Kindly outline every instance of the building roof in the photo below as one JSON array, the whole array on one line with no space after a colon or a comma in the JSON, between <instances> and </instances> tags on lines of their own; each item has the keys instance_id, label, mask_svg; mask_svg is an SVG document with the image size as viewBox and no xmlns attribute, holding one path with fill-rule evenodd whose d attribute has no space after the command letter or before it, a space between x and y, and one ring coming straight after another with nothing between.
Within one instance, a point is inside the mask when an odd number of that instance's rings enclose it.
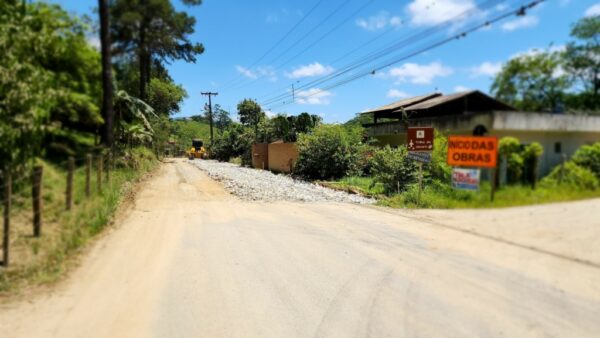
<instances>
[{"instance_id":1,"label":"building roof","mask_svg":"<svg viewBox=\"0 0 600 338\"><path fill-rule=\"evenodd\" d=\"M422 102L412 105L406 109L413 111L420 110L425 110L429 109L457 100L465 98L471 96L477 96L481 99L488 101L486 105L490 106L490 110L509 110L514 111L515 109L508 105L477 90L471 90L448 95L444 95L432 98Z\"/></svg>"},{"instance_id":2,"label":"building roof","mask_svg":"<svg viewBox=\"0 0 600 338\"><path fill-rule=\"evenodd\" d=\"M442 93L432 93L428 94L404 99L400 100L393 103L370 110L362 112L362 114L368 114L376 112L395 111L401 108L405 108L434 98L442 96Z\"/></svg>"},{"instance_id":3,"label":"building roof","mask_svg":"<svg viewBox=\"0 0 600 338\"><path fill-rule=\"evenodd\" d=\"M472 112L479 111L515 111L514 108L477 90L473 90L447 95L443 95L440 93L434 93L405 99L374 109L363 112L362 114L374 114L380 117L394 117L403 110L407 112L413 112L423 116L430 115L445 115L450 112L453 114L462 113L468 111Z\"/></svg>"}]
</instances>

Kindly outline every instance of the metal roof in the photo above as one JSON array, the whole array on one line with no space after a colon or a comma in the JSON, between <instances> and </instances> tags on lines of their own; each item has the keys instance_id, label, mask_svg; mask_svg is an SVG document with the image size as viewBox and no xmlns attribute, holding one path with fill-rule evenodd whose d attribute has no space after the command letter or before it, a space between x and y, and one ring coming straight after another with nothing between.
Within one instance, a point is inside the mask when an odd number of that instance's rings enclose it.
<instances>
[{"instance_id":1,"label":"metal roof","mask_svg":"<svg viewBox=\"0 0 600 338\"><path fill-rule=\"evenodd\" d=\"M362 112L362 114L366 114L383 111L393 111L397 110L401 108L405 108L435 98L443 95L440 93L430 93L430 94L413 97L404 99L381 107L366 111Z\"/></svg>"},{"instance_id":2,"label":"metal roof","mask_svg":"<svg viewBox=\"0 0 600 338\"><path fill-rule=\"evenodd\" d=\"M435 106L467 96L479 91L475 90L470 91L466 91L448 95L441 95L437 97L424 101L414 105L410 106L410 110L428 109Z\"/></svg>"}]
</instances>

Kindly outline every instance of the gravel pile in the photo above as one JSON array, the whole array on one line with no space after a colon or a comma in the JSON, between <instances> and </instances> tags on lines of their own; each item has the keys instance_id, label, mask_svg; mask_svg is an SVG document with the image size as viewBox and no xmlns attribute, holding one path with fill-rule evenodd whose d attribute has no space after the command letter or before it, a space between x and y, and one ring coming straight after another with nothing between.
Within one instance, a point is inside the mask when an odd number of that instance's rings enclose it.
<instances>
[{"instance_id":1,"label":"gravel pile","mask_svg":"<svg viewBox=\"0 0 600 338\"><path fill-rule=\"evenodd\" d=\"M323 187L312 183L296 180L284 175L277 175L265 170L260 170L242 167L234 164L220 162L209 160L195 160L190 162L205 172L212 178L223 183L225 187L228 191L245 200L258 201L280 201L284 200L289 201L322 202L322 201L356 203L361 204L369 204L374 203L374 200L356 195Z\"/></svg>"}]
</instances>

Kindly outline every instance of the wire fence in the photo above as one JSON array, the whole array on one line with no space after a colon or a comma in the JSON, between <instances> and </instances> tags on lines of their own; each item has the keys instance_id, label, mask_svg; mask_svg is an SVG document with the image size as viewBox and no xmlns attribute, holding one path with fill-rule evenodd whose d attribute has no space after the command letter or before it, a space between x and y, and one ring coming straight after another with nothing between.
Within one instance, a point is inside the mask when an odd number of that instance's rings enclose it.
<instances>
[{"instance_id":1,"label":"wire fence","mask_svg":"<svg viewBox=\"0 0 600 338\"><path fill-rule=\"evenodd\" d=\"M44 177L44 166L36 165L30 170L15 177L9 172L0 173L0 202L3 210L2 249L2 266L6 268L10 263L11 245L14 241L15 230L11 228L11 219L13 206L18 206L20 212L30 208L33 216L31 222L32 229L31 236L36 237L41 237L43 233L43 217L45 213L56 215L71 212L76 203L92 197L92 193L101 194L106 185L111 183L111 173L114 169L114 156L110 153L88 154L77 157L70 157L65 160L51 165L50 169L55 168L60 170L53 170L51 180L45 181ZM57 184L57 179L64 182L65 191L61 202L52 203L45 208L43 192L44 186L51 188L53 184ZM80 194L74 194L78 188ZM56 196L52 196L52 200L56 201ZM75 200L76 195L79 196L79 200Z\"/></svg>"}]
</instances>

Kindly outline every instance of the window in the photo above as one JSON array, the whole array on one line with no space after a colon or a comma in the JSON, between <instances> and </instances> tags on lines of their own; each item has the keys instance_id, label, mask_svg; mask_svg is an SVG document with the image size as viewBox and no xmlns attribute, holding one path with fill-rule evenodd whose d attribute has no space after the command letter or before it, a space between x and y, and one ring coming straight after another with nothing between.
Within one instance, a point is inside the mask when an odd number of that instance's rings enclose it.
<instances>
[{"instance_id":1,"label":"window","mask_svg":"<svg viewBox=\"0 0 600 338\"><path fill-rule=\"evenodd\" d=\"M562 146L561 142L556 142L554 145L554 152L558 154L561 154L562 152Z\"/></svg>"}]
</instances>

